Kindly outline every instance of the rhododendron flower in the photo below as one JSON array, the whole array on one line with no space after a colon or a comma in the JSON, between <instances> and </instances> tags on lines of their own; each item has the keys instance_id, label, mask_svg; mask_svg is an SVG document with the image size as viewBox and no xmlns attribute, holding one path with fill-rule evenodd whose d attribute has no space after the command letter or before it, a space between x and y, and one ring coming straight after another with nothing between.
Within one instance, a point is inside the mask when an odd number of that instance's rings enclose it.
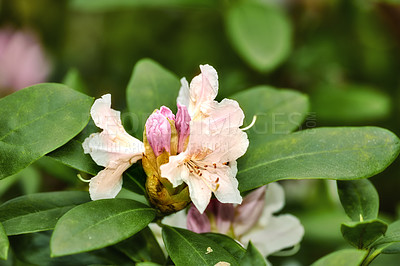
<instances>
[{"instance_id":1,"label":"rhododendron flower","mask_svg":"<svg viewBox=\"0 0 400 266\"><path fill-rule=\"evenodd\" d=\"M104 199L109 198L113 198L118 194L122 187L122 173L126 170L135 162L142 158L144 150L144 146L141 141L129 135L123 127L120 118L120 112L111 109L111 95L107 94L96 100L91 109L91 116L96 125L103 130L101 133L95 133L86 138L82 145L85 153L89 153L94 161L99 165L106 167L94 177L90 180L89 189L90 195L92 200Z\"/></svg>"},{"instance_id":2,"label":"rhododendron flower","mask_svg":"<svg viewBox=\"0 0 400 266\"><path fill-rule=\"evenodd\" d=\"M177 101L179 106L186 106L191 119L189 126L180 132L189 132L189 140L185 149L176 156L171 156L168 163L161 165L161 176L167 178L175 188L184 182L188 185L191 199L194 204L201 213L205 210L213 193L220 202L227 203L241 203L242 199L239 192L236 178L237 168L236 160L246 152L249 142L246 134L239 127L243 125L244 114L236 101L225 99L219 103L214 100L218 91L218 78L215 69L208 65L200 66L202 73L193 79L189 88L184 79Z\"/></svg>"},{"instance_id":3,"label":"rhododendron flower","mask_svg":"<svg viewBox=\"0 0 400 266\"><path fill-rule=\"evenodd\" d=\"M226 234L235 239L245 247L250 240L254 244L261 253L266 257L285 248L292 247L300 242L304 234L304 229L300 222L295 216L289 214L273 215L284 207L284 189L277 183L272 183L256 190L245 196L241 205L228 204L224 204L212 199L204 214L200 214L198 210L192 206L189 210L187 215L182 211L164 218L163 223L169 225L188 229L198 233L212 232ZM151 228L156 236L161 235L161 229L157 226L153 225Z\"/></svg>"},{"instance_id":4,"label":"rhododendron flower","mask_svg":"<svg viewBox=\"0 0 400 266\"><path fill-rule=\"evenodd\" d=\"M28 31L14 31L10 29L2 29L0 32L0 88L7 89L16 90L45 81L50 71L50 65L38 40L32 32Z\"/></svg>"}]
</instances>

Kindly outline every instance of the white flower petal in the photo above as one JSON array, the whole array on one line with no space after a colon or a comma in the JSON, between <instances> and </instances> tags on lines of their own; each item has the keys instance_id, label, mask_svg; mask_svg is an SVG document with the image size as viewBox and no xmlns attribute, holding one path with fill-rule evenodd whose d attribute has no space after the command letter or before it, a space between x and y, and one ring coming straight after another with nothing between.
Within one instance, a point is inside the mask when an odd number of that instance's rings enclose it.
<instances>
[{"instance_id":1,"label":"white flower petal","mask_svg":"<svg viewBox=\"0 0 400 266\"><path fill-rule=\"evenodd\" d=\"M183 165L183 161L185 158L186 153L180 153L179 155L175 156L170 156L169 158L169 162L160 166L161 174L161 176L168 179L174 187L176 187L183 183L182 182L188 178L189 172L187 168Z\"/></svg>"},{"instance_id":2,"label":"white flower petal","mask_svg":"<svg viewBox=\"0 0 400 266\"><path fill-rule=\"evenodd\" d=\"M218 181L219 187L214 193L217 199L222 203L234 203L239 204L242 202L242 198L238 189L238 182L235 177L237 172L237 164L234 160L229 166L225 166L217 170L216 177L219 177L219 183ZM203 174L206 175L206 173L204 170Z\"/></svg>"},{"instance_id":3,"label":"white flower petal","mask_svg":"<svg viewBox=\"0 0 400 266\"><path fill-rule=\"evenodd\" d=\"M86 138L82 145L85 154L89 153L94 161L99 165L105 167L109 166L114 167L114 166L118 160L127 160L131 159L131 163L134 163L138 160L142 158L142 154L144 151L144 147L142 142L134 138L127 134L126 138L131 142L128 143L124 141L113 140L104 132L91 134L88 138Z\"/></svg>"},{"instance_id":4,"label":"white flower petal","mask_svg":"<svg viewBox=\"0 0 400 266\"><path fill-rule=\"evenodd\" d=\"M185 182L188 185L190 197L193 203L196 207L200 213L203 213L208 205L210 201L211 197L211 190L201 178L190 174Z\"/></svg>"},{"instance_id":5,"label":"white flower petal","mask_svg":"<svg viewBox=\"0 0 400 266\"><path fill-rule=\"evenodd\" d=\"M267 185L267 188L265 196L265 200L266 204L264 208L263 216L269 216L281 210L283 207L285 203L285 196L284 191L281 185L275 182Z\"/></svg>"},{"instance_id":6,"label":"white flower petal","mask_svg":"<svg viewBox=\"0 0 400 266\"><path fill-rule=\"evenodd\" d=\"M94 200L113 198L118 194L122 187L122 173L132 165L127 161L122 161L114 168L108 167L101 171L94 177L90 180L89 187L89 191L91 199Z\"/></svg>"},{"instance_id":7,"label":"white flower petal","mask_svg":"<svg viewBox=\"0 0 400 266\"><path fill-rule=\"evenodd\" d=\"M250 241L255 245L264 256L267 256L282 249L290 247L295 245L300 242L304 234L304 229L299 220L295 216L288 214L283 215L275 216L270 218L269 223L263 228L256 227L249 233L245 235L241 238L241 243L246 244Z\"/></svg>"},{"instance_id":8,"label":"white flower petal","mask_svg":"<svg viewBox=\"0 0 400 266\"><path fill-rule=\"evenodd\" d=\"M90 112L91 116L97 127L101 128L111 135L114 136L121 132L125 132L120 119L120 112L115 110L111 109L111 94L107 94L96 100L93 105Z\"/></svg>"},{"instance_id":9,"label":"white flower petal","mask_svg":"<svg viewBox=\"0 0 400 266\"><path fill-rule=\"evenodd\" d=\"M181 87L178 95L177 102L178 104L186 106L188 108L189 108L190 100L190 96L189 85L185 77L180 80L181 84Z\"/></svg>"}]
</instances>

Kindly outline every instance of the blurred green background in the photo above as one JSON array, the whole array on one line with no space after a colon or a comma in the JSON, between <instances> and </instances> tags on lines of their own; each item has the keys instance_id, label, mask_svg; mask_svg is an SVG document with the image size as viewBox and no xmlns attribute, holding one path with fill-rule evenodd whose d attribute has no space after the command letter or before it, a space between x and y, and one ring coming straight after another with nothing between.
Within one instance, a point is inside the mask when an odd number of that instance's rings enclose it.
<instances>
[{"instance_id":1,"label":"blurred green background","mask_svg":"<svg viewBox=\"0 0 400 266\"><path fill-rule=\"evenodd\" d=\"M85 93L97 97L109 92L113 95L114 109L125 110L125 89L136 61L146 57L151 58L178 75L190 79L199 72L199 64L210 64L218 70L220 85L219 99L256 85L265 84L280 88L289 88L307 93L311 101L310 114L302 129L318 126L337 126L341 125L366 126L370 125L386 127L400 136L400 1L392 0L177 0L0 0L0 29L29 30L36 33L51 64L51 73L46 81L61 82L66 78L79 79ZM270 257L274 265L307 265L324 255L336 249L347 245L340 234L340 223L346 220L334 190L335 184L322 181L285 181L288 204L283 212L292 212L300 218L306 229L306 234L300 250L294 257ZM1 203L20 194L87 187L76 179L76 172L44 157L33 166L13 177L0 181ZM387 170L371 179L380 194L382 219L390 220L398 219L400 196L400 161L396 160ZM379 257L373 265L397 265L398 255Z\"/></svg>"}]
</instances>

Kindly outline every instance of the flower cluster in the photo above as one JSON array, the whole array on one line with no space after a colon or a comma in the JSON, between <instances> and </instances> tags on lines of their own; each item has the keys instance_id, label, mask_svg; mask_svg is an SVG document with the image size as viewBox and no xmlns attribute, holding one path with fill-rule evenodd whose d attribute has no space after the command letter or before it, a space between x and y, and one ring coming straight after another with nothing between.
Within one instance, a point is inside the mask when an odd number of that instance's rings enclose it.
<instances>
[{"instance_id":1,"label":"flower cluster","mask_svg":"<svg viewBox=\"0 0 400 266\"><path fill-rule=\"evenodd\" d=\"M235 100L224 99L220 102L215 101L218 91L218 76L214 68L208 65L201 65L201 73L194 78L189 85L185 78L181 80L182 84L177 101L178 112L175 116L169 108L164 106L154 112L147 120L144 133L143 143L129 135L122 126L119 112L111 109L111 95L106 95L96 101L91 110L91 115L97 126L104 130L100 133L92 134L83 144L85 153L89 153L96 163L106 168L90 181L90 194L92 199L114 198L122 187L122 173L136 161L143 158L143 167L148 177L146 187L150 202L163 213L175 212L183 208L191 201L200 213L204 212L210 201L213 193L221 203L233 203L240 204L242 200L236 179L237 167L236 160L245 153L249 145L247 134L240 129L243 123L244 113Z\"/></svg>"}]
</instances>

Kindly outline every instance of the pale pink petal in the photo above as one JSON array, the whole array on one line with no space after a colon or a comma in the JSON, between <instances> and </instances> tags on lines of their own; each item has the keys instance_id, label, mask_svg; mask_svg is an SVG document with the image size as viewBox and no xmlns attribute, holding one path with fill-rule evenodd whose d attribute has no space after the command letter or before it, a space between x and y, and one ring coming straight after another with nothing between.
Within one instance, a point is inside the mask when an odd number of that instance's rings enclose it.
<instances>
[{"instance_id":1,"label":"pale pink petal","mask_svg":"<svg viewBox=\"0 0 400 266\"><path fill-rule=\"evenodd\" d=\"M150 115L146 122L145 126L146 132L146 136L149 143L152 148L155 155L158 156L165 151L170 152L171 132L171 126L166 116L164 116L159 110Z\"/></svg>"},{"instance_id":2,"label":"pale pink petal","mask_svg":"<svg viewBox=\"0 0 400 266\"><path fill-rule=\"evenodd\" d=\"M214 175L219 178L218 182L219 186L217 190L213 193L221 203L234 203L238 204L242 203L242 198L238 189L238 182L235 177L237 172L237 166L236 162L230 162L229 166L221 166L217 168L217 172ZM203 175L211 174L208 172L204 171Z\"/></svg>"},{"instance_id":3,"label":"pale pink petal","mask_svg":"<svg viewBox=\"0 0 400 266\"><path fill-rule=\"evenodd\" d=\"M208 129L210 134L229 134L229 130L233 128L238 128L243 125L244 115L243 111L240 107L237 101L229 99L223 99L220 103L214 102L212 103L208 112L208 117L204 118L204 122L208 124Z\"/></svg>"},{"instance_id":4,"label":"pale pink petal","mask_svg":"<svg viewBox=\"0 0 400 266\"><path fill-rule=\"evenodd\" d=\"M263 227L256 227L249 233L243 236L240 240L241 243L246 245L250 241L254 244L263 255L266 256L281 250L295 245L300 242L304 234L304 229L299 220L295 216L288 214L284 214L286 215L272 216L267 225Z\"/></svg>"},{"instance_id":5,"label":"pale pink petal","mask_svg":"<svg viewBox=\"0 0 400 266\"><path fill-rule=\"evenodd\" d=\"M161 106L160 110L158 112L163 115L170 120L173 121L175 120L175 116L169 108L165 106Z\"/></svg>"},{"instance_id":6,"label":"pale pink petal","mask_svg":"<svg viewBox=\"0 0 400 266\"><path fill-rule=\"evenodd\" d=\"M178 150L177 148L178 153L179 153L183 152L185 147L184 147L190 132L190 123L191 119L187 109L186 106L178 104L177 103L178 109L175 124L178 134Z\"/></svg>"},{"instance_id":7,"label":"pale pink petal","mask_svg":"<svg viewBox=\"0 0 400 266\"><path fill-rule=\"evenodd\" d=\"M186 178L182 180L188 185L190 197L193 203L196 207L200 213L203 213L205 210L210 201L211 197L211 191L210 189L203 180L203 179L197 176L191 174Z\"/></svg>"},{"instance_id":8,"label":"pale pink petal","mask_svg":"<svg viewBox=\"0 0 400 266\"><path fill-rule=\"evenodd\" d=\"M121 141L116 140L112 140L109 135L104 132L99 133L93 133L83 142L82 146L85 154L90 154L92 158L98 165L106 167L115 165L120 160L129 160L133 163L142 158L142 155L144 151L144 147L142 142L132 137L127 134L126 138L131 140L129 143Z\"/></svg>"},{"instance_id":9,"label":"pale pink petal","mask_svg":"<svg viewBox=\"0 0 400 266\"><path fill-rule=\"evenodd\" d=\"M91 109L91 116L97 127L98 127L104 130L112 137L116 136L122 132L125 132L120 119L120 112L115 110L111 109L111 94L105 94L101 98L96 100L93 105Z\"/></svg>"},{"instance_id":10,"label":"pale pink petal","mask_svg":"<svg viewBox=\"0 0 400 266\"><path fill-rule=\"evenodd\" d=\"M204 213L200 213L197 209L197 208L192 205L189 209L187 216L187 229L197 233L201 233L210 232L211 230L211 225L208 216Z\"/></svg>"},{"instance_id":11,"label":"pale pink petal","mask_svg":"<svg viewBox=\"0 0 400 266\"><path fill-rule=\"evenodd\" d=\"M184 78L183 77L180 81L181 83L181 87L178 95L177 102L178 104L186 106L188 108L189 108L190 100L190 96L189 85L186 79Z\"/></svg>"},{"instance_id":12,"label":"pale pink petal","mask_svg":"<svg viewBox=\"0 0 400 266\"><path fill-rule=\"evenodd\" d=\"M89 191L91 199L94 200L113 198L118 194L122 187L122 173L132 165L127 161L120 161L118 165L114 168L112 167L108 167L101 171L94 177L90 180L89 187Z\"/></svg>"},{"instance_id":13,"label":"pale pink petal","mask_svg":"<svg viewBox=\"0 0 400 266\"><path fill-rule=\"evenodd\" d=\"M251 229L257 223L263 212L265 203L265 196L266 186L262 186L248 194L248 195L244 197L242 204L236 207L236 213L233 224L234 232L236 236L241 236Z\"/></svg>"},{"instance_id":14,"label":"pale pink petal","mask_svg":"<svg viewBox=\"0 0 400 266\"><path fill-rule=\"evenodd\" d=\"M175 187L179 186L183 181L188 179L189 174L189 170L183 165L186 154L182 153L176 156L170 156L169 158L169 162L160 166L161 174L161 176L168 179L174 187Z\"/></svg>"},{"instance_id":15,"label":"pale pink petal","mask_svg":"<svg viewBox=\"0 0 400 266\"><path fill-rule=\"evenodd\" d=\"M218 76L216 70L212 66L206 65L200 65L201 74L193 78L190 84L190 99L189 112L192 118L201 117L201 112L207 114L207 108L214 100L218 92Z\"/></svg>"}]
</instances>

